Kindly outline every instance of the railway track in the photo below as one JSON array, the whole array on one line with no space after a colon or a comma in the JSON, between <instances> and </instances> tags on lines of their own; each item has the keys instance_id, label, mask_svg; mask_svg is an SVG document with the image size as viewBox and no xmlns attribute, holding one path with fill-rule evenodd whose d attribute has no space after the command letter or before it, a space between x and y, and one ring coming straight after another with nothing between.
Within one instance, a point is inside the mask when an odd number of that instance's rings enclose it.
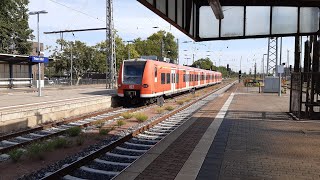
<instances>
[{"instance_id":1,"label":"railway track","mask_svg":"<svg viewBox=\"0 0 320 180\"><path fill-rule=\"evenodd\" d=\"M184 105L172 112L167 114L162 117L149 120L139 126L131 128L130 132L128 131L123 135L113 139L91 152L85 155L81 155L77 157L73 157L74 161L69 163L64 164L56 170L54 171L41 172L41 174L33 175L31 178L35 176L40 179L61 179L61 178L70 180L77 179L112 179L122 172L127 167L133 163L155 145L189 119L192 115L209 101L211 101L219 95L214 93L220 90L224 92L233 86L233 82L215 91L201 97L196 101ZM31 177L26 177L27 179Z\"/></svg>"},{"instance_id":2,"label":"railway track","mask_svg":"<svg viewBox=\"0 0 320 180\"><path fill-rule=\"evenodd\" d=\"M30 144L48 139L62 135L70 128L78 126L81 127L88 127L93 126L96 122L101 121L105 121L104 126L112 123L119 119L121 119L120 115L124 112L134 112L142 110L140 109L150 108L154 106L143 106L136 108L117 108L103 112L98 112L84 117L74 118L60 122L47 124L40 127L35 128L10 134L0 137L0 162L5 161L9 159L9 155L5 154L10 151L17 148L22 148ZM181 95L182 98L186 95Z\"/></svg>"},{"instance_id":3,"label":"railway track","mask_svg":"<svg viewBox=\"0 0 320 180\"><path fill-rule=\"evenodd\" d=\"M13 149L23 147L29 144L47 139L61 135L65 133L69 129L73 127L88 127L93 125L99 121L104 121L104 124L107 125L112 123L119 119L121 119L120 115L125 112L138 111L147 107L141 107L139 108L116 108L116 110L110 111L94 116L82 119L64 122L56 123L53 125L48 125L21 132L11 134L1 138L0 145L0 153L2 158L0 158L0 162L6 160L10 157L3 153L6 153Z\"/></svg>"}]
</instances>

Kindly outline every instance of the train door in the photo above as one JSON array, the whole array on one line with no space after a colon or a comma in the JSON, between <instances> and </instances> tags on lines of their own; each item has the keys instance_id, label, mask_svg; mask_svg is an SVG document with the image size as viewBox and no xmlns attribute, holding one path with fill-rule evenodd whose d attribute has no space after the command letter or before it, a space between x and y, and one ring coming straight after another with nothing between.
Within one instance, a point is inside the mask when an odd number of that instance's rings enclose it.
<instances>
[{"instance_id":1,"label":"train door","mask_svg":"<svg viewBox=\"0 0 320 180\"><path fill-rule=\"evenodd\" d=\"M172 69L171 72L171 90L173 94L175 90L176 75L176 73L175 69Z\"/></svg>"},{"instance_id":2,"label":"train door","mask_svg":"<svg viewBox=\"0 0 320 180\"><path fill-rule=\"evenodd\" d=\"M158 72L157 71L157 66L155 66L154 71L154 81L156 85L158 81L157 78L158 80L157 76Z\"/></svg>"},{"instance_id":3,"label":"train door","mask_svg":"<svg viewBox=\"0 0 320 180\"><path fill-rule=\"evenodd\" d=\"M207 75L205 72L204 74L203 78L204 76L203 82L204 80L204 84L206 84L207 76Z\"/></svg>"},{"instance_id":4,"label":"train door","mask_svg":"<svg viewBox=\"0 0 320 180\"><path fill-rule=\"evenodd\" d=\"M197 81L198 79L198 84L196 85L200 86L201 74L202 73L198 73L198 77Z\"/></svg>"},{"instance_id":5,"label":"train door","mask_svg":"<svg viewBox=\"0 0 320 180\"><path fill-rule=\"evenodd\" d=\"M189 86L189 80L190 82L189 72L187 70L186 75L186 79L185 77L186 83L186 87L188 90Z\"/></svg>"}]
</instances>

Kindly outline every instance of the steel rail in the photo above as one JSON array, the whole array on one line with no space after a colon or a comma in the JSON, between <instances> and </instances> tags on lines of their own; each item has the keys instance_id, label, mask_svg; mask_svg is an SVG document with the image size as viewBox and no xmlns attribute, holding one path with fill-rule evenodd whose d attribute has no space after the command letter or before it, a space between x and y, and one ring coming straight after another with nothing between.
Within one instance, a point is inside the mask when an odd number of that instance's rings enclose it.
<instances>
[{"instance_id":1,"label":"steel rail","mask_svg":"<svg viewBox=\"0 0 320 180\"><path fill-rule=\"evenodd\" d=\"M46 176L41 179L43 180L51 180L58 179L64 176L77 169L91 161L112 150L123 143L131 139L141 133L151 128L157 124L161 122L179 112L189 107L197 102L218 91L230 85L232 85L230 87L225 90L226 91L231 88L234 84L234 82L233 82L226 85L214 90L214 91L202 96L196 100L192 101L194 102L189 103L182 107L171 112L166 115L159 118L142 127L110 144L103 147L98 150L79 159L78 160L71 163L54 172L53 172Z\"/></svg>"}]
</instances>

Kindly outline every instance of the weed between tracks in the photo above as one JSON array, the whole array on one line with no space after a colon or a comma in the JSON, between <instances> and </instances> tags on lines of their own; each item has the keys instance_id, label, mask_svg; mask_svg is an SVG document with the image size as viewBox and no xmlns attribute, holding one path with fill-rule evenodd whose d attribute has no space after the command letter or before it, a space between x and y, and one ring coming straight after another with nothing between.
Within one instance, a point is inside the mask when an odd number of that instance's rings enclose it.
<instances>
[{"instance_id":1,"label":"weed between tracks","mask_svg":"<svg viewBox=\"0 0 320 180\"><path fill-rule=\"evenodd\" d=\"M183 100L178 100L175 102L179 105L183 105L185 101Z\"/></svg>"},{"instance_id":2,"label":"weed between tracks","mask_svg":"<svg viewBox=\"0 0 320 180\"><path fill-rule=\"evenodd\" d=\"M172 106L167 106L166 105L165 110L170 111L171 111L175 108Z\"/></svg>"},{"instance_id":3,"label":"weed between tracks","mask_svg":"<svg viewBox=\"0 0 320 180\"><path fill-rule=\"evenodd\" d=\"M117 122L117 126L120 127L126 124L125 123L123 120L118 120Z\"/></svg>"},{"instance_id":4,"label":"weed between tracks","mask_svg":"<svg viewBox=\"0 0 320 180\"><path fill-rule=\"evenodd\" d=\"M141 113L138 113L134 114L134 116L136 119L137 120L139 121L137 122L143 122L147 120L148 118L148 116L143 113L139 112Z\"/></svg>"},{"instance_id":5,"label":"weed between tracks","mask_svg":"<svg viewBox=\"0 0 320 180\"><path fill-rule=\"evenodd\" d=\"M70 128L66 131L66 135L67 134L71 137L73 137L78 136L81 132L81 127L73 127L71 128Z\"/></svg>"},{"instance_id":6,"label":"weed between tracks","mask_svg":"<svg viewBox=\"0 0 320 180\"><path fill-rule=\"evenodd\" d=\"M160 114L164 112L164 108L160 107L159 107L155 109L155 112L158 114Z\"/></svg>"},{"instance_id":7,"label":"weed between tracks","mask_svg":"<svg viewBox=\"0 0 320 180\"><path fill-rule=\"evenodd\" d=\"M24 151L20 149L16 149L11 151L8 153L8 154L13 161L14 163L15 161L15 163L19 161L24 153Z\"/></svg>"},{"instance_id":8,"label":"weed between tracks","mask_svg":"<svg viewBox=\"0 0 320 180\"><path fill-rule=\"evenodd\" d=\"M128 112L124 112L126 113L122 113L121 116L126 119L129 119L133 117L133 114Z\"/></svg>"}]
</instances>

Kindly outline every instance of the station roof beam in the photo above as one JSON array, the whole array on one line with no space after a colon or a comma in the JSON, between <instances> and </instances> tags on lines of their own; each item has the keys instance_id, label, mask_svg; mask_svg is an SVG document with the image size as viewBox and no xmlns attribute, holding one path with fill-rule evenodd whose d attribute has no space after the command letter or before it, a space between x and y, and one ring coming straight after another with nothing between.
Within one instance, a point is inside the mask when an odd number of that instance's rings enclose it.
<instances>
[{"instance_id":1,"label":"station roof beam","mask_svg":"<svg viewBox=\"0 0 320 180\"><path fill-rule=\"evenodd\" d=\"M320 0L236 0L159 0L137 0L142 4L184 33L196 41L220 40L258 38L294 36L316 35L320 34L319 28Z\"/></svg>"}]
</instances>

